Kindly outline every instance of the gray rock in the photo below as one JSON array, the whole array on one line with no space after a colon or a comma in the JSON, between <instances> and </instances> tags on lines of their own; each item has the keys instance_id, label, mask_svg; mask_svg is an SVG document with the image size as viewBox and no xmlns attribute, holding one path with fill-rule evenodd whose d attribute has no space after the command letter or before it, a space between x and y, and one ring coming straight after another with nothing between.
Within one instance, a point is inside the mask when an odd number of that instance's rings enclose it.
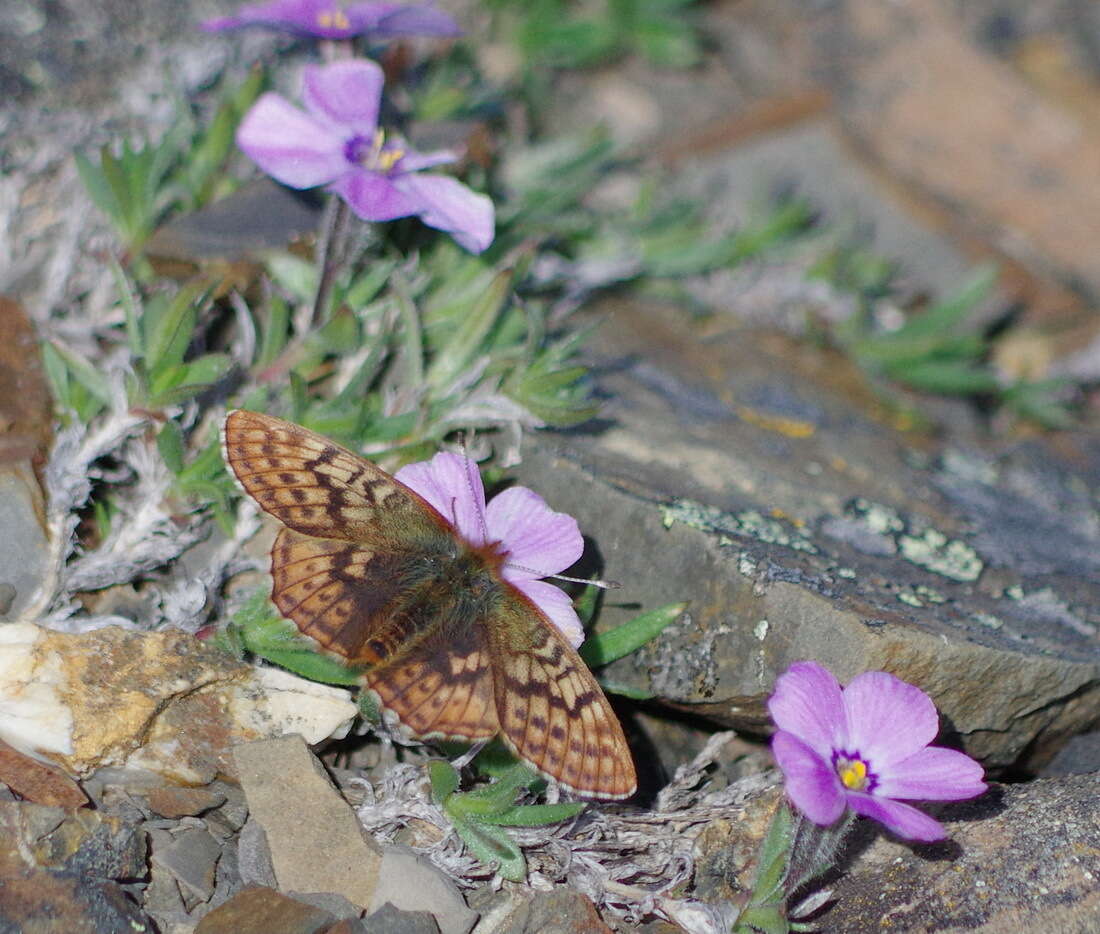
<instances>
[{"instance_id":1,"label":"gray rock","mask_svg":"<svg viewBox=\"0 0 1100 934\"><path fill-rule=\"evenodd\" d=\"M1023 785L996 787L988 797L944 807L938 816L946 817L950 839L945 843L914 848L886 839L878 839L834 887L835 906L818 920L829 932L859 934L874 930L999 933L1006 932L1058 932L1062 934L1090 934L1096 930L1100 911L1100 827L1095 819L1100 777L1092 775L1039 781Z\"/></svg>"},{"instance_id":2,"label":"gray rock","mask_svg":"<svg viewBox=\"0 0 1100 934\"><path fill-rule=\"evenodd\" d=\"M246 885L256 885L274 888L276 884L274 868L272 864L271 853L263 827L255 819L250 819L244 824L237 841L238 865L242 880Z\"/></svg>"},{"instance_id":3,"label":"gray rock","mask_svg":"<svg viewBox=\"0 0 1100 934\"><path fill-rule=\"evenodd\" d=\"M162 868L171 874L178 884L185 903L189 908L210 899L214 891L216 867L222 848L212 835L203 827L191 826L172 836L169 841L155 840L151 858L152 863Z\"/></svg>"},{"instance_id":4,"label":"gray rock","mask_svg":"<svg viewBox=\"0 0 1100 934\"><path fill-rule=\"evenodd\" d=\"M440 934L440 928L432 914L425 911L403 911L396 908L389 902L363 919L362 926L363 934Z\"/></svg>"},{"instance_id":5,"label":"gray rock","mask_svg":"<svg viewBox=\"0 0 1100 934\"><path fill-rule=\"evenodd\" d=\"M49 542L43 524L43 507L41 491L29 462L0 464L0 540L19 545L0 549L0 620L18 618L22 611L29 606L44 583L50 568Z\"/></svg>"},{"instance_id":6,"label":"gray rock","mask_svg":"<svg viewBox=\"0 0 1100 934\"><path fill-rule=\"evenodd\" d=\"M235 746L233 754L252 818L264 829L275 875L281 891L336 892L364 909L372 903L378 882L381 851L377 844L364 832L355 815L299 735L293 735Z\"/></svg>"},{"instance_id":7,"label":"gray rock","mask_svg":"<svg viewBox=\"0 0 1100 934\"><path fill-rule=\"evenodd\" d=\"M863 670L886 669L928 691L968 751L992 767L1012 764L1027 752L1028 766L1040 766L1067 736L1093 724L1100 697L1100 656L1090 620L1100 602L1100 575L1087 573L1100 550L1100 518L1087 501L1090 477L1100 476L1100 446L1084 436L1069 442L1082 466L1074 469L1054 447L1035 442L982 455L963 424L946 442L915 453L910 437L884 424L871 399L849 393L849 364L833 359L826 374L792 368L799 351L782 337L735 330L702 340L679 310L615 302L592 347L607 402L603 429L594 434L543 435L529 445L518 477L559 509L573 514L596 544L572 573L596 571L624 586L604 601L601 626L618 624L643 609L689 599L688 612L653 643L604 669L607 680L730 727L760 731L768 726L763 704L778 674L796 659L817 658L846 682ZM1023 500L1036 539L1025 556L1025 534L999 518ZM1056 553L1058 526L1071 531L1064 541L1073 557L1067 571L1053 571L1036 556ZM975 490L1009 505L982 512Z\"/></svg>"},{"instance_id":8,"label":"gray rock","mask_svg":"<svg viewBox=\"0 0 1100 934\"><path fill-rule=\"evenodd\" d=\"M457 888L448 876L409 848L395 845L385 845L383 849L383 856L376 890L370 906L372 914L388 904L403 911L414 912L428 911L433 915L442 934L468 934L477 920L478 915L467 906Z\"/></svg>"}]
</instances>

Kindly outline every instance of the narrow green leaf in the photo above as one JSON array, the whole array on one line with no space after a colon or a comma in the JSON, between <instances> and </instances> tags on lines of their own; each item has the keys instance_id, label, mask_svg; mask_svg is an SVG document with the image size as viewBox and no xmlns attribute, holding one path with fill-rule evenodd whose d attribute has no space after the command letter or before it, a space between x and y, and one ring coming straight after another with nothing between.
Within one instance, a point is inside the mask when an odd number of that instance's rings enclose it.
<instances>
[{"instance_id":1,"label":"narrow green leaf","mask_svg":"<svg viewBox=\"0 0 1100 934\"><path fill-rule=\"evenodd\" d=\"M444 760L434 760L428 763L429 775L433 798L437 805L443 806L449 797L458 790L460 783L460 776L456 769L448 762Z\"/></svg>"},{"instance_id":2,"label":"narrow green leaf","mask_svg":"<svg viewBox=\"0 0 1100 934\"><path fill-rule=\"evenodd\" d=\"M488 866L496 866L500 875L509 881L522 882L526 875L526 864L521 851L511 839L504 829L483 824L448 811L449 816L456 830L477 859ZM449 800L453 802L457 796L452 796Z\"/></svg>"},{"instance_id":3,"label":"narrow green leaf","mask_svg":"<svg viewBox=\"0 0 1100 934\"><path fill-rule=\"evenodd\" d=\"M488 815L480 818L483 822L501 826L533 827L554 824L573 818L584 810L586 806L583 802L561 802L556 804L538 805L516 805L496 816Z\"/></svg>"},{"instance_id":4,"label":"narrow green leaf","mask_svg":"<svg viewBox=\"0 0 1100 934\"><path fill-rule=\"evenodd\" d=\"M474 302L469 312L462 320L457 331L453 334L428 368L425 379L428 384L437 390L444 390L454 382L485 349L486 338L504 307L510 294L513 278L513 270L507 269L495 275L488 287Z\"/></svg>"},{"instance_id":5,"label":"narrow green leaf","mask_svg":"<svg viewBox=\"0 0 1100 934\"><path fill-rule=\"evenodd\" d=\"M71 378L85 388L96 400L104 405L110 405L112 397L110 385L100 371L77 353L53 341L49 341L45 346L51 348L56 355L61 358Z\"/></svg>"},{"instance_id":6,"label":"narrow green leaf","mask_svg":"<svg viewBox=\"0 0 1100 934\"><path fill-rule=\"evenodd\" d=\"M180 288L163 313L157 317L146 337L146 366L151 381L163 370L176 366L183 361L186 351L192 339L197 322L197 301L203 290L199 283L189 283Z\"/></svg>"},{"instance_id":7,"label":"narrow green leaf","mask_svg":"<svg viewBox=\"0 0 1100 934\"><path fill-rule=\"evenodd\" d=\"M590 637L578 650L582 658L591 668L607 664L634 651L654 638L679 617L686 609L685 602L667 605L640 615L609 631Z\"/></svg>"},{"instance_id":8,"label":"narrow green leaf","mask_svg":"<svg viewBox=\"0 0 1100 934\"><path fill-rule=\"evenodd\" d=\"M158 451L171 472L178 476L184 468L184 445L182 431L178 423L171 419L166 421L156 437Z\"/></svg>"}]
</instances>

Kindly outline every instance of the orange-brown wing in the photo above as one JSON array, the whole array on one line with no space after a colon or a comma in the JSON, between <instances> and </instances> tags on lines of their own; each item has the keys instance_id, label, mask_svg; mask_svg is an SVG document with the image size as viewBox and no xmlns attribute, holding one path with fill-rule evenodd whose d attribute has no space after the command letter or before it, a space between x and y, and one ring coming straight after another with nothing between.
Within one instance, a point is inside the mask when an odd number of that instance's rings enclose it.
<instances>
[{"instance_id":1,"label":"orange-brown wing","mask_svg":"<svg viewBox=\"0 0 1100 934\"><path fill-rule=\"evenodd\" d=\"M379 666L365 673L363 683L373 694L391 721L398 721L406 734L420 739L435 738L474 741L491 738L500 731L494 697L490 652L484 642L481 627L473 626L444 644L435 636L422 641L393 663Z\"/></svg>"},{"instance_id":2,"label":"orange-brown wing","mask_svg":"<svg viewBox=\"0 0 1100 934\"><path fill-rule=\"evenodd\" d=\"M499 615L488 621L497 714L505 742L519 757L572 792L585 797L624 798L634 793L638 784L631 754L618 720L598 683L583 661L555 627L528 599L507 586Z\"/></svg>"},{"instance_id":3,"label":"orange-brown wing","mask_svg":"<svg viewBox=\"0 0 1100 934\"><path fill-rule=\"evenodd\" d=\"M362 543L380 550L408 550L422 547L424 543L452 533L446 521L420 496L365 459L300 426L260 413L239 410L228 413L223 428L224 458L246 492L267 512L290 528L306 535Z\"/></svg>"},{"instance_id":4,"label":"orange-brown wing","mask_svg":"<svg viewBox=\"0 0 1100 934\"><path fill-rule=\"evenodd\" d=\"M499 732L489 660L482 626L464 627L446 637L438 621L424 616L424 603L416 598L424 581L422 563L407 553L378 552L342 541L312 537L285 528L280 531L272 550L273 601L283 615L293 620L301 632L354 667L364 667L363 684L375 694L381 707L402 724L406 734L420 738L486 739Z\"/></svg>"}]
</instances>

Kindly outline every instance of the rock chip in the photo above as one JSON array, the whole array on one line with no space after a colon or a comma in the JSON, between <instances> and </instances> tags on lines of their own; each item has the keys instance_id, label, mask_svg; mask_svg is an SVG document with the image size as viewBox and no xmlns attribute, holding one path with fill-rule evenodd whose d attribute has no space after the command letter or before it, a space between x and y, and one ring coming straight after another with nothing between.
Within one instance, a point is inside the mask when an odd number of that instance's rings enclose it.
<instances>
[{"instance_id":1,"label":"rock chip","mask_svg":"<svg viewBox=\"0 0 1100 934\"><path fill-rule=\"evenodd\" d=\"M235 767L246 796L251 816L264 830L279 890L305 892L336 892L362 908L372 905L382 859L380 847L365 833L350 806L345 801L299 735L276 738L234 746Z\"/></svg>"},{"instance_id":2,"label":"rock chip","mask_svg":"<svg viewBox=\"0 0 1100 934\"><path fill-rule=\"evenodd\" d=\"M432 914L426 911L403 911L396 908L391 903L387 903L362 920L360 930L365 934L440 934L440 928ZM333 929L327 934L337 934Z\"/></svg>"},{"instance_id":3,"label":"rock chip","mask_svg":"<svg viewBox=\"0 0 1100 934\"><path fill-rule=\"evenodd\" d=\"M195 928L195 934L316 934L327 929L336 920L328 912L288 897L270 888L250 887L239 892L223 904L206 914Z\"/></svg>"},{"instance_id":4,"label":"rock chip","mask_svg":"<svg viewBox=\"0 0 1100 934\"><path fill-rule=\"evenodd\" d=\"M388 904L404 911L415 912L429 911L434 917L442 934L467 934L477 921L477 913L469 908L451 879L426 859L407 847L396 845L385 845L376 889L369 908L374 913Z\"/></svg>"}]
</instances>

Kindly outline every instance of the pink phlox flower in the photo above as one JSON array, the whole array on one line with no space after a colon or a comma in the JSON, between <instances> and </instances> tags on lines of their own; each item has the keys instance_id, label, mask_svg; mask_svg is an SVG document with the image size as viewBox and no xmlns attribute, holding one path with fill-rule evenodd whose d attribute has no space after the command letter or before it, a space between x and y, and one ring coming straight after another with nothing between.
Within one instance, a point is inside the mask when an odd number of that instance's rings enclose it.
<instances>
[{"instance_id":1,"label":"pink phlox flower","mask_svg":"<svg viewBox=\"0 0 1100 934\"><path fill-rule=\"evenodd\" d=\"M786 779L786 792L795 806L815 824L831 825L847 808L878 821L902 837L927 842L943 838L943 826L917 809L898 800L962 800L986 791L981 765L961 752L929 745L939 731L939 717L932 701L923 691L885 672L864 672L842 689L835 677L818 663L806 661L794 663L778 680L767 706L777 729L772 741L772 751Z\"/></svg>"},{"instance_id":2,"label":"pink phlox flower","mask_svg":"<svg viewBox=\"0 0 1100 934\"><path fill-rule=\"evenodd\" d=\"M461 35L461 30L452 17L430 5L412 5L378 2L358 2L346 3L339 0L272 0L272 2L248 4L240 9L236 15L207 20L200 24L205 31L224 31L250 26L258 26L290 32L298 36L328 39L346 39L362 35L381 39L407 35L441 36L446 37Z\"/></svg>"},{"instance_id":3,"label":"pink phlox flower","mask_svg":"<svg viewBox=\"0 0 1100 934\"><path fill-rule=\"evenodd\" d=\"M303 111L277 93L264 93L246 114L237 131L237 146L265 172L289 187L304 189L323 186L344 199L355 214L366 221L382 221L417 215L426 225L448 232L463 248L478 254L491 244L494 233L494 211L492 201L448 176L426 173L421 170L457 160L456 153L445 151L422 154L411 151L399 138L389 137L377 126L384 78L381 68L370 60L347 60L319 66L306 66L303 79Z\"/></svg>"},{"instance_id":4,"label":"pink phlox flower","mask_svg":"<svg viewBox=\"0 0 1100 934\"><path fill-rule=\"evenodd\" d=\"M448 521L463 540L475 548L495 544L497 553L503 557L500 573L504 580L522 593L552 621L575 648L584 641L583 629L569 596L556 586L540 579L563 571L579 559L583 551L583 540L576 520L569 515L553 511L539 495L524 487L511 487L498 494L486 505L483 484L476 464L465 457L442 451L429 461L410 464L400 469L394 476L422 497Z\"/></svg>"}]
</instances>

